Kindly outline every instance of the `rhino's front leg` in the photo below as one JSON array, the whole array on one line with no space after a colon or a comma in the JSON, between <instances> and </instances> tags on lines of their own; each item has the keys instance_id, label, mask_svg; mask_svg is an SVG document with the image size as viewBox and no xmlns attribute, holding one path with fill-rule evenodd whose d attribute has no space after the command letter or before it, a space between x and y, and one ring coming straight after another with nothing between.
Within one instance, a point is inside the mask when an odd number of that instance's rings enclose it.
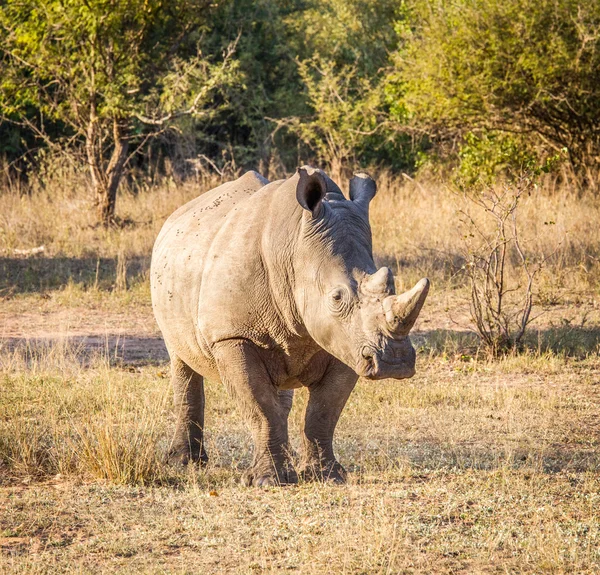
<instances>
[{"instance_id":1,"label":"rhino's front leg","mask_svg":"<svg viewBox=\"0 0 600 575\"><path fill-rule=\"evenodd\" d=\"M358 377L354 371L336 359L332 358L321 380L309 386L309 398L305 414L304 435L303 441L304 451L301 472L305 480L331 481L342 484L346 479L346 472L336 459L333 450L333 439L335 428L341 413L356 383Z\"/></svg>"},{"instance_id":2,"label":"rhino's front leg","mask_svg":"<svg viewBox=\"0 0 600 575\"><path fill-rule=\"evenodd\" d=\"M279 485L297 482L297 476L291 464L289 456L290 452L288 441L288 417L292 402L292 394L286 391L278 392L269 375L261 355L261 350L249 341L240 339L221 342L213 347L213 353L223 382L231 393L240 403L242 410L249 422L254 442L254 458L252 466L242 477L242 483L246 485L264 486Z\"/></svg>"}]
</instances>

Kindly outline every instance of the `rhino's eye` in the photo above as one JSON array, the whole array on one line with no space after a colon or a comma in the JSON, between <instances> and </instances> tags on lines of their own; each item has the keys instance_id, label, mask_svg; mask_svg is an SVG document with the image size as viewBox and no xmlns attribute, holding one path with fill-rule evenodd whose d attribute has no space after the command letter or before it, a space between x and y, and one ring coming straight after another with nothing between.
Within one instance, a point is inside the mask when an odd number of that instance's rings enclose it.
<instances>
[{"instance_id":1,"label":"rhino's eye","mask_svg":"<svg viewBox=\"0 0 600 575\"><path fill-rule=\"evenodd\" d=\"M347 289L343 287L337 287L332 290L329 295L329 307L332 312L336 314L342 314L348 310L350 297Z\"/></svg>"}]
</instances>

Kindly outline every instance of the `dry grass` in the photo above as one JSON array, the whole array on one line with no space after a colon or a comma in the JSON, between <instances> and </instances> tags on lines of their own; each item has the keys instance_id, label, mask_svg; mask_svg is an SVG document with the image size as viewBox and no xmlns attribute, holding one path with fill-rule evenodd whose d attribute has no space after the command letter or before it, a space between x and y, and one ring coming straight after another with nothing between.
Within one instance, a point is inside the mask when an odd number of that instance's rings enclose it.
<instances>
[{"instance_id":1,"label":"dry grass","mask_svg":"<svg viewBox=\"0 0 600 575\"><path fill-rule=\"evenodd\" d=\"M403 185L395 178L383 173L379 179L380 192L373 204L371 218L374 235L374 245L380 258L396 265L406 285L418 276L428 276L437 281L441 288L459 287L464 283L459 273L462 262L464 234L469 231L459 221L459 210L467 210L480 223L484 216L472 203L442 184L417 184ZM552 254L541 284L542 297L546 300L558 299L568 291L578 293L594 288L600 278L600 230L597 225L600 217L600 207L594 196L580 197L564 189L550 194L541 189L523 198L517 213L524 247L532 256L541 257Z\"/></svg>"},{"instance_id":2,"label":"dry grass","mask_svg":"<svg viewBox=\"0 0 600 575\"><path fill-rule=\"evenodd\" d=\"M145 282L153 242L165 218L186 201L222 182L221 177L201 178L180 183L167 179L154 186L132 183L124 185L117 204L119 226L107 230L96 225L89 200L80 190L85 188L83 178L76 175L59 173L33 186L29 194L14 186L0 192L0 256L5 277L0 282L0 289L6 292L16 285L15 291L36 291L63 287L70 282L85 288L113 288ZM464 283L458 273L462 264L461 248L465 231L458 221L458 210L473 208L442 184L409 182L384 172L377 175L379 192L370 209L377 260L398 269L400 288L425 275L444 289L460 287ZM523 199L519 212L524 244L532 255L547 255L556 251L550 261L542 284L540 297L547 301L554 301L566 292L579 293L595 287L600 278L600 206L593 196L581 197L564 189L548 191L540 190ZM15 256L14 249L26 250L45 245L44 258Z\"/></svg>"},{"instance_id":3,"label":"dry grass","mask_svg":"<svg viewBox=\"0 0 600 575\"><path fill-rule=\"evenodd\" d=\"M360 382L343 415L336 442L340 459L351 471L350 485L339 488L308 484L263 493L237 486L241 470L249 464L249 436L236 408L219 384L211 381L207 390L208 449L212 460L207 470L176 470L161 463L173 425L164 368L111 367L101 355L90 363L79 351L64 347L23 354L15 352L2 355L0 419L0 457L4 487L0 488L0 563L4 572L165 572L233 572L458 573L596 572L600 567L600 483L598 358L571 360L555 356L537 357L517 356L497 362L445 358L421 352L418 376L408 382ZM298 392L290 428L297 447L304 393Z\"/></svg>"},{"instance_id":4,"label":"dry grass","mask_svg":"<svg viewBox=\"0 0 600 575\"><path fill-rule=\"evenodd\" d=\"M341 462L350 470L350 485L337 487L309 484L263 492L238 486L239 477L249 462L250 437L237 409L218 382L207 385L208 469L175 469L162 463L174 427L165 355L150 353L160 342L152 324L147 275L151 246L162 221L175 207L217 182L163 183L157 187L126 190L119 199L118 212L122 226L107 230L96 227L81 195L47 176L46 187L23 195L12 189L0 194L0 412L0 571L8 573L104 572L303 573L596 573L600 571L600 358L600 307L597 300L600 208L593 200L555 192L527 196L521 214L532 253L549 253L562 241L540 284L540 302L553 305L528 338L526 352L491 361L481 352L468 324L460 267L461 228L455 222L461 199L438 185L402 184L384 173L371 211L377 259L397 269L400 289L426 274L434 280L433 291L417 327L418 373L410 382L360 382L341 418L335 445ZM305 394L299 391L291 417L291 433L297 449ZM22 257L13 250L45 245L44 255Z\"/></svg>"},{"instance_id":5,"label":"dry grass","mask_svg":"<svg viewBox=\"0 0 600 575\"><path fill-rule=\"evenodd\" d=\"M0 560L5 573L113 572L176 573L528 573L597 573L599 528L594 506L598 504L598 479L592 475L561 475L552 477L501 470L489 472L398 472L394 483L354 485L344 489L307 485L284 493L249 491L227 486L211 492L193 486L183 492L163 489L113 488L55 483L33 489L17 488L2 497L3 508L15 517L12 549Z\"/></svg>"}]
</instances>

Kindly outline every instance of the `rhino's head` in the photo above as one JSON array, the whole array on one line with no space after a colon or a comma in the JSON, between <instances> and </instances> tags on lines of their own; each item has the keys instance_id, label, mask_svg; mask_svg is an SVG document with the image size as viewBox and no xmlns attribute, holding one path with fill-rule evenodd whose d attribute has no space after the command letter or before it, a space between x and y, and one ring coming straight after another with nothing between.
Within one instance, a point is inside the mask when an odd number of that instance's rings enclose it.
<instances>
[{"instance_id":1,"label":"rhino's head","mask_svg":"<svg viewBox=\"0 0 600 575\"><path fill-rule=\"evenodd\" d=\"M368 379L407 378L415 374L415 352L408 335L416 320L428 293L429 281L423 278L411 291L395 296L393 275L387 267L376 269L372 255L372 246L368 212L369 204L376 192L376 183L365 173L357 173L350 183L350 200L346 200L337 186L321 171L306 167L299 169L295 178L297 202L304 208L295 268L296 302L304 324L312 338L324 349Z\"/></svg>"}]
</instances>

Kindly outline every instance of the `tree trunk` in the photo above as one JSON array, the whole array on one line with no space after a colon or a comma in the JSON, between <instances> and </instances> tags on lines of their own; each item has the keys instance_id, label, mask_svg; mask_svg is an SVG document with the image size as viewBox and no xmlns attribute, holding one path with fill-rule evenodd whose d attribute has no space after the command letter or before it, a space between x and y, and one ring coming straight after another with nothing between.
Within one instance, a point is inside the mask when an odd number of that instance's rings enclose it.
<instances>
[{"instance_id":1,"label":"tree trunk","mask_svg":"<svg viewBox=\"0 0 600 575\"><path fill-rule=\"evenodd\" d=\"M102 178L103 185L96 187L96 194L98 219L102 225L108 226L114 222L114 218L117 192L124 170L125 163L127 158L129 143L126 131L115 119L113 128L114 146L112 154L106 171Z\"/></svg>"},{"instance_id":2,"label":"tree trunk","mask_svg":"<svg viewBox=\"0 0 600 575\"><path fill-rule=\"evenodd\" d=\"M95 117L89 122L86 138L86 152L99 224L106 227L114 223L117 190L124 171L129 145L127 130L115 119L113 125L113 137L114 147L106 169L104 167L100 140L101 136L98 132L97 121Z\"/></svg>"}]
</instances>

